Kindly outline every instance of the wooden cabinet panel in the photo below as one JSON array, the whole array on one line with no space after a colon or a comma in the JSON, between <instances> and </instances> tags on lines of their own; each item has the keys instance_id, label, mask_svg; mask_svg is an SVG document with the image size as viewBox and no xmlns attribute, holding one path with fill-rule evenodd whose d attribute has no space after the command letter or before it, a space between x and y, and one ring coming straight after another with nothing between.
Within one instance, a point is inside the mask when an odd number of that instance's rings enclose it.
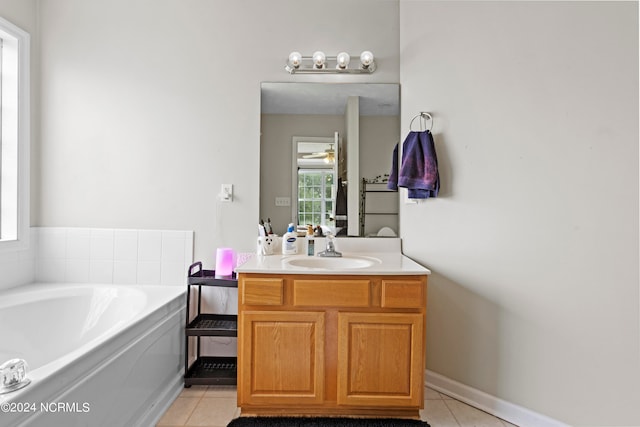
<instances>
[{"instance_id":1,"label":"wooden cabinet panel","mask_svg":"<svg viewBox=\"0 0 640 427\"><path fill-rule=\"evenodd\" d=\"M391 280L383 279L382 284L381 307L386 308L422 308L425 304L425 296L426 282L413 280Z\"/></svg>"},{"instance_id":2,"label":"wooden cabinet panel","mask_svg":"<svg viewBox=\"0 0 640 427\"><path fill-rule=\"evenodd\" d=\"M242 293L241 298L241 303L247 305L283 305L284 288L283 279L275 277L276 278L241 278L240 288Z\"/></svg>"},{"instance_id":3,"label":"wooden cabinet panel","mask_svg":"<svg viewBox=\"0 0 640 427\"><path fill-rule=\"evenodd\" d=\"M241 316L242 327L239 342L238 360L239 366L239 404L286 404L318 404L324 401L324 351L325 313L318 312L245 311Z\"/></svg>"},{"instance_id":4,"label":"wooden cabinet panel","mask_svg":"<svg viewBox=\"0 0 640 427\"><path fill-rule=\"evenodd\" d=\"M329 280L325 279L321 280L313 279L298 279L293 281L293 306L322 306L345 307L368 307L370 304L370 285L371 281L369 279Z\"/></svg>"},{"instance_id":5,"label":"wooden cabinet panel","mask_svg":"<svg viewBox=\"0 0 640 427\"><path fill-rule=\"evenodd\" d=\"M340 405L399 407L421 407L423 400L423 386L422 382L424 366L423 331L423 318L422 314L402 313L338 313L338 383L337 398Z\"/></svg>"}]
</instances>

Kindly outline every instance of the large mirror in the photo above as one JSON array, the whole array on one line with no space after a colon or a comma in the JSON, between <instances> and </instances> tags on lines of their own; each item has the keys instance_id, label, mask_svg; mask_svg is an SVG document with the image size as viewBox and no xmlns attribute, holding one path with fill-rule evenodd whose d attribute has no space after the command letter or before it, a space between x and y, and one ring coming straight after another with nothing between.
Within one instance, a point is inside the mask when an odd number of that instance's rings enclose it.
<instances>
[{"instance_id":1,"label":"large mirror","mask_svg":"<svg viewBox=\"0 0 640 427\"><path fill-rule=\"evenodd\" d=\"M392 235L398 232L398 193L386 191L385 180L391 168L393 151L400 138L399 84L284 83L269 82L261 84L260 197L260 218L266 221L270 218L273 231L281 236L290 222L303 226L307 224L324 225L339 236L357 236Z\"/></svg>"}]
</instances>

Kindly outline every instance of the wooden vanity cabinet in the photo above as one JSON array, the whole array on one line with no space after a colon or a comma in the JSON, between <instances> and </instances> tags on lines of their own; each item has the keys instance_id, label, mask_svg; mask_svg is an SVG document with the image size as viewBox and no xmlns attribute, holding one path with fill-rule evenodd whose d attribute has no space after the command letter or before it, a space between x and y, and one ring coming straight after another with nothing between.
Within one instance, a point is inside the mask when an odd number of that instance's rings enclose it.
<instances>
[{"instance_id":1,"label":"wooden vanity cabinet","mask_svg":"<svg viewBox=\"0 0 640 427\"><path fill-rule=\"evenodd\" d=\"M241 273L239 277L238 344L238 405L246 414L320 414L416 416L423 403L425 344L426 275L396 276L356 276L285 275Z\"/></svg>"}]
</instances>

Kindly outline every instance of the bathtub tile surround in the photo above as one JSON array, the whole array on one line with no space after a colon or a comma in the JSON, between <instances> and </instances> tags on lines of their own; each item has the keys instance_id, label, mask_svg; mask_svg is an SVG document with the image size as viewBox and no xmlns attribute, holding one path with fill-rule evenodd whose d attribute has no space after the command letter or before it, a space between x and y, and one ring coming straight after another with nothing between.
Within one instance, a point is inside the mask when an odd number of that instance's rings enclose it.
<instances>
[{"instance_id":1,"label":"bathtub tile surround","mask_svg":"<svg viewBox=\"0 0 640 427\"><path fill-rule=\"evenodd\" d=\"M193 259L193 231L108 229L48 227L31 228L35 241L34 250L35 282L53 282L164 285L185 285L187 270Z\"/></svg>"},{"instance_id":2,"label":"bathtub tile surround","mask_svg":"<svg viewBox=\"0 0 640 427\"><path fill-rule=\"evenodd\" d=\"M0 252L0 290L31 283L35 280L36 250L37 236L30 232L30 243L28 248L15 251Z\"/></svg>"}]
</instances>

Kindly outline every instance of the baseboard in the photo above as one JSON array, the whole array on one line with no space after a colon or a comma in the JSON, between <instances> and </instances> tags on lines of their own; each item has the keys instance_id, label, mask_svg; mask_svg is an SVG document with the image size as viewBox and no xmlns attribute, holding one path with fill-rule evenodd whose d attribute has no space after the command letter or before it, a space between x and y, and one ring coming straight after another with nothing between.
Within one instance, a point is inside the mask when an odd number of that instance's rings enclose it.
<instances>
[{"instance_id":1,"label":"baseboard","mask_svg":"<svg viewBox=\"0 0 640 427\"><path fill-rule=\"evenodd\" d=\"M506 401L431 371L426 370L425 375L425 383L428 387L497 417L505 420L520 427L570 427L569 425L544 415L523 407Z\"/></svg>"}]
</instances>

